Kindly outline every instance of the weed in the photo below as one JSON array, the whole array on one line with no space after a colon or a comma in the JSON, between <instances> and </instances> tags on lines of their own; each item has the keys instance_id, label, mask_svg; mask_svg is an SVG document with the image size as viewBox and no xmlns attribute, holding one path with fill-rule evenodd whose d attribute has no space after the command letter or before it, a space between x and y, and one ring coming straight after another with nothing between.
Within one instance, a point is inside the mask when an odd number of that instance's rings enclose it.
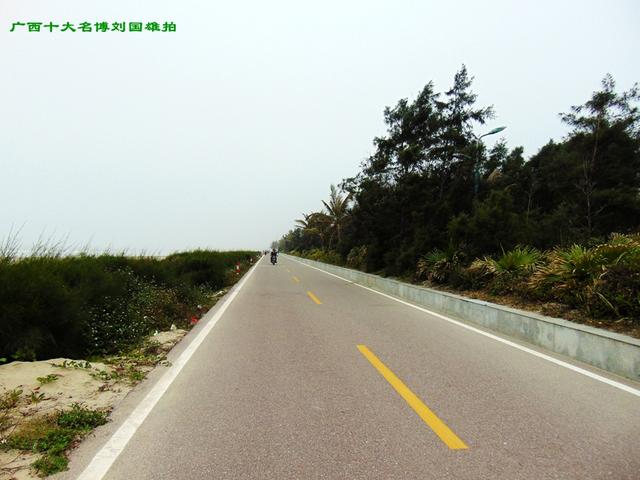
<instances>
[{"instance_id":1,"label":"weed","mask_svg":"<svg viewBox=\"0 0 640 480\"><path fill-rule=\"evenodd\" d=\"M43 476L48 476L53 474L59 472L66 470L68 465L68 459L60 454L50 454L44 456L33 463L32 466Z\"/></svg>"},{"instance_id":2,"label":"weed","mask_svg":"<svg viewBox=\"0 0 640 480\"><path fill-rule=\"evenodd\" d=\"M49 364L55 367L67 369L88 369L92 368L91 363L87 361L65 360L61 364L51 363Z\"/></svg>"},{"instance_id":3,"label":"weed","mask_svg":"<svg viewBox=\"0 0 640 480\"><path fill-rule=\"evenodd\" d=\"M19 403L20 395L24 392L18 389L15 389L4 392L0 397L0 433L6 429L10 426L10 416L11 410Z\"/></svg>"},{"instance_id":4,"label":"weed","mask_svg":"<svg viewBox=\"0 0 640 480\"><path fill-rule=\"evenodd\" d=\"M78 404L73 404L71 410L59 414L57 418L57 424L61 427L75 430L88 431L96 427L106 423L106 413L99 411L87 409Z\"/></svg>"},{"instance_id":5,"label":"weed","mask_svg":"<svg viewBox=\"0 0 640 480\"><path fill-rule=\"evenodd\" d=\"M0 397L0 410L8 410L15 407L18 403L19 399L23 392L22 390L18 389L14 389L6 392Z\"/></svg>"},{"instance_id":6,"label":"weed","mask_svg":"<svg viewBox=\"0 0 640 480\"><path fill-rule=\"evenodd\" d=\"M143 380L147 376L144 372L132 365L130 365L127 369L127 377L132 384L134 384L138 383Z\"/></svg>"},{"instance_id":7,"label":"weed","mask_svg":"<svg viewBox=\"0 0 640 480\"><path fill-rule=\"evenodd\" d=\"M31 392L29 399L31 403L36 404L40 402L41 401L45 400L45 394L41 392L37 394L36 392Z\"/></svg>"},{"instance_id":8,"label":"weed","mask_svg":"<svg viewBox=\"0 0 640 480\"><path fill-rule=\"evenodd\" d=\"M37 377L37 381L42 385L48 384L53 382L57 380L60 376L61 375L55 374L48 374L47 376L43 377Z\"/></svg>"},{"instance_id":9,"label":"weed","mask_svg":"<svg viewBox=\"0 0 640 480\"><path fill-rule=\"evenodd\" d=\"M106 413L87 409L78 404L74 404L71 410L60 412L58 414L34 419L20 426L19 430L9 435L2 447L42 454L41 458L32 465L43 477L66 469L68 462L65 453L75 439L81 437L96 427L106 423Z\"/></svg>"},{"instance_id":10,"label":"weed","mask_svg":"<svg viewBox=\"0 0 640 480\"><path fill-rule=\"evenodd\" d=\"M101 381L105 381L116 380L120 377L119 376L116 372L111 373L105 370L98 370L96 371L91 373L90 376L95 379Z\"/></svg>"}]
</instances>

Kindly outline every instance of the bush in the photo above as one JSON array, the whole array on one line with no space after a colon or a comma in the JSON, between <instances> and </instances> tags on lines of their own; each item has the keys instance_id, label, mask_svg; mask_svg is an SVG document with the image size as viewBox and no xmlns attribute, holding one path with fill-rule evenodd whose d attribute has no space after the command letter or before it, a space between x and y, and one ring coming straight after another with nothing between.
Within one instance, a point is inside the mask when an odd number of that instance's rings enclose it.
<instances>
[{"instance_id":1,"label":"bush","mask_svg":"<svg viewBox=\"0 0 640 480\"><path fill-rule=\"evenodd\" d=\"M493 267L494 273L498 275L521 276L530 274L541 262L542 256L538 250L532 247L522 246L518 246L513 249L502 254L494 263Z\"/></svg>"},{"instance_id":2,"label":"bush","mask_svg":"<svg viewBox=\"0 0 640 480\"><path fill-rule=\"evenodd\" d=\"M486 287L493 293L517 293L523 295L528 294L528 287L527 280L536 267L542 263L542 254L533 247L518 246L508 251L503 251L502 255L496 259L486 257L482 260L476 259L468 269L468 275L482 285Z\"/></svg>"},{"instance_id":3,"label":"bush","mask_svg":"<svg viewBox=\"0 0 640 480\"><path fill-rule=\"evenodd\" d=\"M353 247L350 251L347 257L347 266L351 268L364 270L366 268L367 254L367 248L364 244L363 246Z\"/></svg>"},{"instance_id":4,"label":"bush","mask_svg":"<svg viewBox=\"0 0 640 480\"><path fill-rule=\"evenodd\" d=\"M593 295L590 303L590 307L596 315L613 314L618 317L626 317L633 318L640 322L640 235L635 235L614 235L609 242L595 247L595 254L601 258L606 265L605 271L597 278L593 286Z\"/></svg>"},{"instance_id":5,"label":"bush","mask_svg":"<svg viewBox=\"0 0 640 480\"><path fill-rule=\"evenodd\" d=\"M425 279L431 282L443 284L449 282L456 275L460 273L463 253L451 248L446 251L435 249L420 258L417 265L416 272L416 280Z\"/></svg>"},{"instance_id":6,"label":"bush","mask_svg":"<svg viewBox=\"0 0 640 480\"><path fill-rule=\"evenodd\" d=\"M640 256L632 262L619 263L608 268L606 272L598 279L593 289L594 294L591 308L594 314L601 316L613 314L617 317L635 318L636 322L640 322Z\"/></svg>"},{"instance_id":7,"label":"bush","mask_svg":"<svg viewBox=\"0 0 640 480\"><path fill-rule=\"evenodd\" d=\"M596 316L614 315L620 317L640 318L640 235L613 235L609 242L590 248L575 245L567 249L558 248L547 254L546 263L538 267L532 276L528 286L540 298L551 298L585 310Z\"/></svg>"},{"instance_id":8,"label":"bush","mask_svg":"<svg viewBox=\"0 0 640 480\"><path fill-rule=\"evenodd\" d=\"M539 267L534 273L529 284L538 297L550 297L562 302L575 306L580 306L584 305L596 279L603 273L605 267L599 257L595 255L593 251L579 245L575 245L567 249L556 248L547 255L545 264Z\"/></svg>"},{"instance_id":9,"label":"bush","mask_svg":"<svg viewBox=\"0 0 640 480\"><path fill-rule=\"evenodd\" d=\"M63 356L77 358L92 354L111 354L130 347L154 330L166 329L173 323L186 325L188 316L196 311L196 305L205 303L208 293L220 289L236 279L228 274L237 262L245 262L254 252L219 252L198 250L171 255L162 259L146 257L127 257L123 255L83 255L71 257L52 255L19 259L5 256L0 263L0 356L16 360L28 360L52 358Z\"/></svg>"},{"instance_id":10,"label":"bush","mask_svg":"<svg viewBox=\"0 0 640 480\"><path fill-rule=\"evenodd\" d=\"M78 431L89 431L107 422L107 414L101 411L87 409L78 404L74 404L71 410L61 412L58 416L56 421L57 425L61 427Z\"/></svg>"},{"instance_id":11,"label":"bush","mask_svg":"<svg viewBox=\"0 0 640 480\"><path fill-rule=\"evenodd\" d=\"M318 249L314 249L302 255L306 258L317 261L337 265L343 265L343 261L341 256L336 251Z\"/></svg>"}]
</instances>

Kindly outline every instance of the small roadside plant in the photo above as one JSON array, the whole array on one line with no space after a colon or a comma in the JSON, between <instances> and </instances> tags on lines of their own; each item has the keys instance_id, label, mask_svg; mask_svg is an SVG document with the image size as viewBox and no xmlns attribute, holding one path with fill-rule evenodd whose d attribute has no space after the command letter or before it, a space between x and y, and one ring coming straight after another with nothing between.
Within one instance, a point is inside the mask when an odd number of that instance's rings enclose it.
<instances>
[{"instance_id":1,"label":"small roadside plant","mask_svg":"<svg viewBox=\"0 0 640 480\"><path fill-rule=\"evenodd\" d=\"M104 424L107 420L107 413L88 409L78 404L74 404L71 409L52 415L37 418L20 425L16 431L7 437L2 445L2 449L12 449L42 454L41 458L32 465L41 476L47 476L66 469L68 462L66 452L75 440L82 437L96 427Z\"/></svg>"},{"instance_id":2,"label":"small roadside plant","mask_svg":"<svg viewBox=\"0 0 640 480\"><path fill-rule=\"evenodd\" d=\"M14 390L5 391L0 397L0 432L2 432L10 426L10 420L11 410L18 405L21 396L23 391L19 389L12 389Z\"/></svg>"},{"instance_id":3,"label":"small roadside plant","mask_svg":"<svg viewBox=\"0 0 640 480\"><path fill-rule=\"evenodd\" d=\"M33 404L37 404L42 401L45 400L45 395L43 392L37 393L32 391L28 398L29 398L29 401Z\"/></svg>"},{"instance_id":4,"label":"small roadside plant","mask_svg":"<svg viewBox=\"0 0 640 480\"><path fill-rule=\"evenodd\" d=\"M367 246L363 245L362 246L354 247L352 248L347 256L347 266L356 269L364 269L366 266L366 262L368 251Z\"/></svg>"},{"instance_id":5,"label":"small roadside plant","mask_svg":"<svg viewBox=\"0 0 640 480\"><path fill-rule=\"evenodd\" d=\"M553 298L564 303L584 309L588 312L597 316L612 315L619 318L640 319L640 235L620 235L616 234L607 242L591 248L575 245L567 249L557 248L547 254L546 263L537 268L529 282L530 289L540 298Z\"/></svg>"},{"instance_id":6,"label":"small roadside plant","mask_svg":"<svg viewBox=\"0 0 640 480\"><path fill-rule=\"evenodd\" d=\"M71 410L61 412L57 417L56 423L60 427L82 432L87 432L98 426L105 424L107 422L106 413L101 411L88 409L76 403L72 405Z\"/></svg>"},{"instance_id":7,"label":"small roadside plant","mask_svg":"<svg viewBox=\"0 0 640 480\"><path fill-rule=\"evenodd\" d=\"M57 364L52 362L50 365L60 368L67 369L88 369L92 368L91 363L87 361L65 360L61 363Z\"/></svg>"},{"instance_id":8,"label":"small roadside plant","mask_svg":"<svg viewBox=\"0 0 640 480\"><path fill-rule=\"evenodd\" d=\"M543 256L536 248L525 246L517 246L511 250L505 251L497 258L486 257L474 261L467 270L469 275L478 279L493 293L518 293L526 296L527 286L526 282L532 273L543 261Z\"/></svg>"},{"instance_id":9,"label":"small roadside plant","mask_svg":"<svg viewBox=\"0 0 640 480\"><path fill-rule=\"evenodd\" d=\"M42 385L48 384L53 382L57 380L60 376L61 375L55 374L49 374L43 377L37 377L37 381Z\"/></svg>"},{"instance_id":10,"label":"small roadside plant","mask_svg":"<svg viewBox=\"0 0 640 480\"><path fill-rule=\"evenodd\" d=\"M18 403L21 395L22 395L23 391L19 389L15 389L4 392L0 398L0 410L8 410L15 407Z\"/></svg>"},{"instance_id":11,"label":"small roadside plant","mask_svg":"<svg viewBox=\"0 0 640 480\"><path fill-rule=\"evenodd\" d=\"M453 248L449 248L446 250L435 249L420 258L417 265L416 274L417 279L425 279L429 282L443 284L448 282L460 271L463 258L463 253Z\"/></svg>"}]
</instances>

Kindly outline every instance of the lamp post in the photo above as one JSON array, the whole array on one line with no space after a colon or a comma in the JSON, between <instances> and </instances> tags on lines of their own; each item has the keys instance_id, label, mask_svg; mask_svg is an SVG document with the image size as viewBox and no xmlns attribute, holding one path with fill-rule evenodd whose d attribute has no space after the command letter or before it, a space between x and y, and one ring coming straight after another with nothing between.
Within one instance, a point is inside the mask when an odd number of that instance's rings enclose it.
<instances>
[{"instance_id":1,"label":"lamp post","mask_svg":"<svg viewBox=\"0 0 640 480\"><path fill-rule=\"evenodd\" d=\"M506 129L506 126L502 126L493 129L477 138L474 134L473 135L476 141L476 147L477 151L475 156L474 175L474 197L477 197L479 186L479 155L480 157L479 146L480 140L484 137L498 133Z\"/></svg>"}]
</instances>

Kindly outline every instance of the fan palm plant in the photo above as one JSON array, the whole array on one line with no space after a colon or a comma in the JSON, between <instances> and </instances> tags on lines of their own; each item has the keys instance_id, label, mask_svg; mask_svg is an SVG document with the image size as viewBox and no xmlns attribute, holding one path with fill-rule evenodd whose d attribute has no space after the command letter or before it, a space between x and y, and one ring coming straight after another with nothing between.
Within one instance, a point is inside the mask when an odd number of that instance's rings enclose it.
<instances>
[{"instance_id":1,"label":"fan palm plant","mask_svg":"<svg viewBox=\"0 0 640 480\"><path fill-rule=\"evenodd\" d=\"M466 272L473 281L479 285L488 284L494 293L511 292L519 292L525 295L526 291L524 281L541 263L543 258L542 254L535 248L526 246L518 246L508 251L503 251L502 255L496 259L488 257L481 259L476 259L469 267Z\"/></svg>"},{"instance_id":2,"label":"fan palm plant","mask_svg":"<svg viewBox=\"0 0 640 480\"><path fill-rule=\"evenodd\" d=\"M438 283L446 283L457 269L460 268L462 257L461 253L457 250L453 248L449 248L446 250L435 249L420 258L417 265L416 274L417 278L425 278L430 281Z\"/></svg>"}]
</instances>

